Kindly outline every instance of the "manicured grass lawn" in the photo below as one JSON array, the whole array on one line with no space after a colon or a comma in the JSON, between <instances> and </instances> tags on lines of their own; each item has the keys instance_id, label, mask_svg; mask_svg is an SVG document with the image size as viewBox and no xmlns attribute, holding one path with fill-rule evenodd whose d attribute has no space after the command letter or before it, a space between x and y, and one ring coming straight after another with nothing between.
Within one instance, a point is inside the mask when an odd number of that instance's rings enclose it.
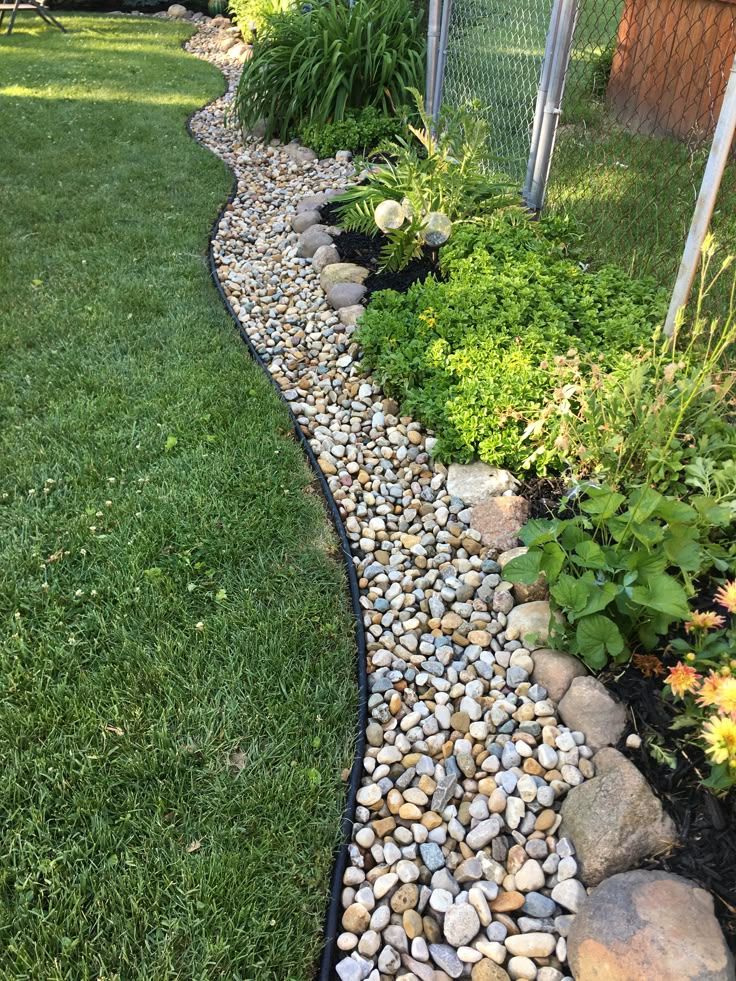
<instances>
[{"instance_id":1,"label":"manicured grass lawn","mask_svg":"<svg viewBox=\"0 0 736 981\"><path fill-rule=\"evenodd\" d=\"M343 799L339 774L351 759L355 706L352 626L334 542L284 411L239 342L209 281L205 252L209 227L231 184L225 167L186 135L185 117L224 88L219 72L181 51L188 27L147 20L66 16L67 37L23 15L12 38L0 37L0 740L3 762L0 772L0 977L10 979L310 979L320 944L328 878Z\"/></svg>"}]
</instances>

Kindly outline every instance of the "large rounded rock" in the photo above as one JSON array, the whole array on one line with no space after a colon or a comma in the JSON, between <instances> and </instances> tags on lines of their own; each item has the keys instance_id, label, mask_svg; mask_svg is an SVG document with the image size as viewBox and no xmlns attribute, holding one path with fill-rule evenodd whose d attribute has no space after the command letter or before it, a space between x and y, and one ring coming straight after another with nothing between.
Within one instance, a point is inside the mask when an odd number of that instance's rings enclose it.
<instances>
[{"instance_id":1,"label":"large rounded rock","mask_svg":"<svg viewBox=\"0 0 736 981\"><path fill-rule=\"evenodd\" d=\"M714 913L711 895L682 877L666 873L639 870L613 876L593 891L574 920L568 939L568 959L576 981L721 981L734 981L734 963Z\"/></svg>"},{"instance_id":2,"label":"large rounded rock","mask_svg":"<svg viewBox=\"0 0 736 981\"><path fill-rule=\"evenodd\" d=\"M354 304L353 306L341 308L338 313L338 317L342 325L351 327L357 325L358 321L365 311L365 307L360 304Z\"/></svg>"},{"instance_id":3,"label":"large rounded rock","mask_svg":"<svg viewBox=\"0 0 736 981\"><path fill-rule=\"evenodd\" d=\"M447 482L447 489L449 494L459 498L468 506L473 507L492 497L499 496L508 491L515 491L520 484L509 471L490 466L481 462L476 462L469 464L451 464L448 469Z\"/></svg>"},{"instance_id":4,"label":"large rounded rock","mask_svg":"<svg viewBox=\"0 0 736 981\"><path fill-rule=\"evenodd\" d=\"M627 721L626 708L612 697L604 685L592 676L576 677L559 703L559 715L563 722L572 729L584 732L586 737L586 744L594 751L617 743L625 728Z\"/></svg>"},{"instance_id":5,"label":"large rounded rock","mask_svg":"<svg viewBox=\"0 0 736 981\"><path fill-rule=\"evenodd\" d=\"M319 224L313 224L304 231L300 237L297 252L300 257L311 258L320 247L331 245L333 244L333 240L326 230L326 226Z\"/></svg>"},{"instance_id":6,"label":"large rounded rock","mask_svg":"<svg viewBox=\"0 0 736 981\"><path fill-rule=\"evenodd\" d=\"M364 286L356 283L338 283L330 289L327 295L327 301L333 309L338 310L342 308L358 305L365 296L366 290Z\"/></svg>"},{"instance_id":7,"label":"large rounded rock","mask_svg":"<svg viewBox=\"0 0 736 981\"><path fill-rule=\"evenodd\" d=\"M507 616L506 639L519 639L530 652L547 646L549 638L550 621L552 616L549 601L535 601L514 607Z\"/></svg>"},{"instance_id":8,"label":"large rounded rock","mask_svg":"<svg viewBox=\"0 0 736 981\"><path fill-rule=\"evenodd\" d=\"M664 813L661 802L653 793L640 771L618 751L607 747L593 757L597 775L571 790L561 808L561 835L570 837L574 843L582 880L588 885L596 885L609 876L632 869L646 858L667 851L676 840L676 829L670 817Z\"/></svg>"},{"instance_id":9,"label":"large rounded rock","mask_svg":"<svg viewBox=\"0 0 736 981\"><path fill-rule=\"evenodd\" d=\"M558 702L563 698L575 678L585 676L587 672L585 667L581 661L569 654L547 648L542 648L533 652L534 669L532 673L532 681L544 687L552 700Z\"/></svg>"},{"instance_id":10,"label":"large rounded rock","mask_svg":"<svg viewBox=\"0 0 736 981\"><path fill-rule=\"evenodd\" d=\"M499 552L503 552L519 545L519 532L526 522L529 514L529 505L525 498L518 496L501 496L489 498L473 508L471 515L471 527L480 533L482 543Z\"/></svg>"},{"instance_id":11,"label":"large rounded rock","mask_svg":"<svg viewBox=\"0 0 736 981\"><path fill-rule=\"evenodd\" d=\"M178 18L183 18L187 17L188 13L187 9L181 4L176 3L169 6L167 10L167 14L171 17Z\"/></svg>"},{"instance_id":12,"label":"large rounded rock","mask_svg":"<svg viewBox=\"0 0 736 981\"><path fill-rule=\"evenodd\" d=\"M314 210L299 212L291 221L291 226L293 231L299 234L304 232L311 227L315 225L321 224L321 216L319 211Z\"/></svg>"},{"instance_id":13,"label":"large rounded rock","mask_svg":"<svg viewBox=\"0 0 736 981\"><path fill-rule=\"evenodd\" d=\"M320 275L320 285L326 294L334 286L341 283L353 283L362 284L369 276L369 270L357 264L349 263L337 262L323 269Z\"/></svg>"},{"instance_id":14,"label":"large rounded rock","mask_svg":"<svg viewBox=\"0 0 736 981\"><path fill-rule=\"evenodd\" d=\"M313 257L312 262L314 270L319 273L323 271L328 265L340 263L340 256L338 251L334 245L326 245L318 248Z\"/></svg>"}]
</instances>

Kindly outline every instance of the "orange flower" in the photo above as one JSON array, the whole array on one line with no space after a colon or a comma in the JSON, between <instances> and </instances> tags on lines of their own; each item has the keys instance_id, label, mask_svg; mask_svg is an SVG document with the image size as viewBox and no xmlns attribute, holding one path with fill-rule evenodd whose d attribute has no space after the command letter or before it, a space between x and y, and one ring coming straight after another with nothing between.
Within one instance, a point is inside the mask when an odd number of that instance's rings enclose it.
<instances>
[{"instance_id":1,"label":"orange flower","mask_svg":"<svg viewBox=\"0 0 736 981\"><path fill-rule=\"evenodd\" d=\"M703 737L707 744L706 751L715 763L723 763L736 758L736 721L730 718L722 716L714 716L703 726Z\"/></svg>"},{"instance_id":2,"label":"orange flower","mask_svg":"<svg viewBox=\"0 0 736 981\"><path fill-rule=\"evenodd\" d=\"M692 615L690 620L685 623L685 628L688 633L694 630L708 630L723 627L726 621L724 616L719 615L713 611L707 611L699 612L695 611Z\"/></svg>"},{"instance_id":3,"label":"orange flower","mask_svg":"<svg viewBox=\"0 0 736 981\"><path fill-rule=\"evenodd\" d=\"M736 580L733 580L718 589L714 597L715 601L726 609L730 614L736 614Z\"/></svg>"},{"instance_id":4,"label":"orange flower","mask_svg":"<svg viewBox=\"0 0 736 981\"><path fill-rule=\"evenodd\" d=\"M736 678L732 677L724 677L721 680L717 690L715 703L721 711L732 716L736 716Z\"/></svg>"},{"instance_id":5,"label":"orange flower","mask_svg":"<svg viewBox=\"0 0 736 981\"><path fill-rule=\"evenodd\" d=\"M674 695L681 697L686 693L697 689L698 683L702 676L695 671L695 669L679 661L676 666L670 670L669 676L665 679L665 683L670 685Z\"/></svg>"},{"instance_id":6,"label":"orange flower","mask_svg":"<svg viewBox=\"0 0 736 981\"><path fill-rule=\"evenodd\" d=\"M712 670L703 682L700 689L697 700L698 704L703 707L711 706L717 704L718 691L722 682L722 678Z\"/></svg>"}]
</instances>

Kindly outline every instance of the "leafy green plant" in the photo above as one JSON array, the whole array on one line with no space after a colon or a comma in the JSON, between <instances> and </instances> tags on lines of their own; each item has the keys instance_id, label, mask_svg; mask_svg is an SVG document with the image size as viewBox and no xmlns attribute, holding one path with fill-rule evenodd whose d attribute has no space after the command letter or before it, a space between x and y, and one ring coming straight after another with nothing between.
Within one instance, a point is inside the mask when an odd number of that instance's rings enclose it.
<instances>
[{"instance_id":1,"label":"leafy green plant","mask_svg":"<svg viewBox=\"0 0 736 981\"><path fill-rule=\"evenodd\" d=\"M651 651L674 623L689 617L688 594L693 592L692 579L709 566L708 545L713 529L729 527L730 514L715 511L707 498L693 497L690 505L646 487L639 487L627 496L608 487L579 486L574 502L578 512L571 517L529 521L520 535L529 552L509 562L503 572L510 581L533 583L543 572L550 587L552 609L563 615L551 624L551 643L581 658L593 669L601 669L609 662L627 661L634 645Z\"/></svg>"},{"instance_id":2,"label":"leafy green plant","mask_svg":"<svg viewBox=\"0 0 736 981\"><path fill-rule=\"evenodd\" d=\"M714 283L731 263L727 259L713 279L709 279L709 266L716 250L711 237L704 246L700 288L693 313L687 321L681 316L672 341L657 331L645 347L624 354L612 369L589 355L561 355L556 362L557 383L550 389L539 417L532 421L525 433L531 452L547 458L556 448L561 464L577 478L592 477L603 479L616 488L646 482L664 493L682 494L694 491L736 508L736 431L733 426L736 401L736 373L727 366L727 354L736 342L736 318L732 309L723 326L703 316L704 303Z\"/></svg>"},{"instance_id":3,"label":"leafy green plant","mask_svg":"<svg viewBox=\"0 0 736 981\"><path fill-rule=\"evenodd\" d=\"M349 150L356 154L367 154L381 143L395 136L402 124L400 118L396 115L383 112L372 106L357 110L348 110L342 120L324 123L316 122L305 122L300 125L298 132L300 142L314 150L320 158L331 157L341 150Z\"/></svg>"},{"instance_id":4,"label":"leafy green plant","mask_svg":"<svg viewBox=\"0 0 736 981\"><path fill-rule=\"evenodd\" d=\"M297 9L294 0L229 0L228 7L233 20L240 27L243 37L250 40L252 36L262 30L268 17L279 12L284 13L292 8Z\"/></svg>"},{"instance_id":5,"label":"leafy green plant","mask_svg":"<svg viewBox=\"0 0 736 981\"><path fill-rule=\"evenodd\" d=\"M425 39L422 24L423 16L410 0L355 0L351 7L347 0L326 0L307 12L295 11L268 13L254 41L253 57L245 63L234 101L235 111L242 126L249 129L262 119L267 139L277 134L283 139L304 121L323 123L343 119L348 110L372 105L386 112L406 101L408 89L420 83L424 70Z\"/></svg>"},{"instance_id":6,"label":"leafy green plant","mask_svg":"<svg viewBox=\"0 0 736 981\"><path fill-rule=\"evenodd\" d=\"M452 229L448 224L490 213L515 201L511 178L492 172L488 144L487 124L473 108L445 109L436 125L425 109L421 95L415 89L411 89L420 126L407 125L408 136L399 136L378 146L375 152L384 158L384 162L368 166L365 181L349 189L335 200L342 205L339 214L341 223L348 229L375 235L380 227L389 240L381 256L383 267L399 270L425 246L442 244ZM386 201L395 203L396 227L385 227L378 219L378 208ZM439 233L435 227L444 224L447 228Z\"/></svg>"},{"instance_id":7,"label":"leafy green plant","mask_svg":"<svg viewBox=\"0 0 736 981\"><path fill-rule=\"evenodd\" d=\"M632 280L621 270L609 266L594 272L583 272L578 264L562 255L558 226L524 219L519 212L503 210L477 226L479 234L503 245L490 252L480 247L464 257L454 252L448 280L442 283L431 277L402 294L386 291L374 295L360 325L358 335L363 348L363 363L405 410L437 433L436 456L443 460L468 460L477 456L489 464L544 473L559 465L559 452L552 444L547 454L533 453L523 434L556 384L556 358L575 346L599 355L605 364L615 363L626 350L639 347L662 317L666 299L649 284Z\"/></svg>"}]
</instances>

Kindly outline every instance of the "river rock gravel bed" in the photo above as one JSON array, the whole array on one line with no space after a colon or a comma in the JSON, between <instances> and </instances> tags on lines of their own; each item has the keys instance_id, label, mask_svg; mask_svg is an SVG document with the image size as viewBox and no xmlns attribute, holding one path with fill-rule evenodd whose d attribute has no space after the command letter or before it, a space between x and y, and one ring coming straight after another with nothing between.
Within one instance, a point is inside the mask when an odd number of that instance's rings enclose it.
<instances>
[{"instance_id":1,"label":"river rock gravel bed","mask_svg":"<svg viewBox=\"0 0 736 981\"><path fill-rule=\"evenodd\" d=\"M311 215L304 228L317 224L319 204L354 178L349 161L318 161L296 146L264 145L244 137L224 120L240 68L222 48L222 28L208 22L189 43L189 51L220 66L230 83L229 93L196 114L191 123L192 135L224 159L237 177L237 193L220 222L213 245L218 275L237 315L306 432L342 514L358 573L368 646L369 718L363 783L358 794L350 862L344 877L337 975L342 981L441 981L445 979L559 981L566 977L566 938L586 894L571 841L560 834L560 806L570 790L595 774L583 733L562 723L547 690L533 678L538 653L525 644L524 606L539 608L540 601L519 605L492 542L493 530L473 528L473 510L490 494L514 496L514 480L476 468L452 468L451 494L447 469L431 459L433 439L360 371L360 349L353 337L355 312L329 308L318 274L291 226L298 213Z\"/></svg>"}]
</instances>

